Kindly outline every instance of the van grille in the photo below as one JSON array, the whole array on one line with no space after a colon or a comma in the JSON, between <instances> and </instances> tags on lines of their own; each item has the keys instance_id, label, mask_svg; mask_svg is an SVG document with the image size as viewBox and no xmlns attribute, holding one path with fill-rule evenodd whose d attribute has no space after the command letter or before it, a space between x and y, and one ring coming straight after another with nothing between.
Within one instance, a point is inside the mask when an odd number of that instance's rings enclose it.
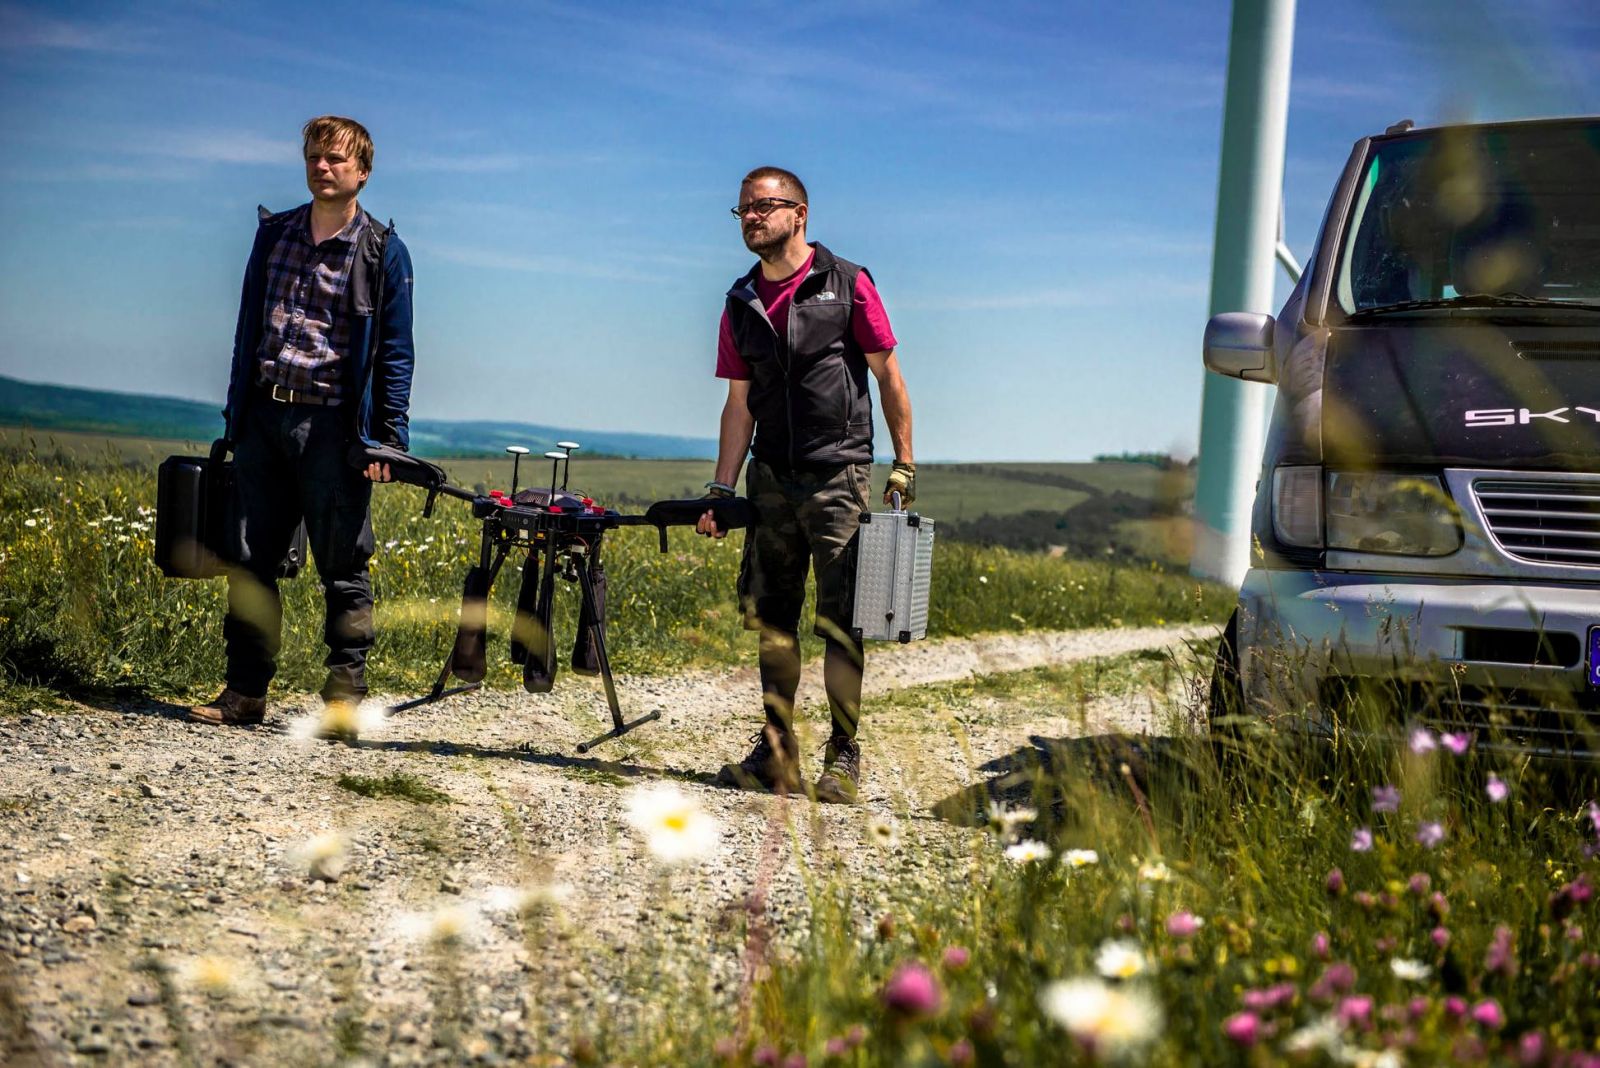
<instances>
[{"instance_id":1,"label":"van grille","mask_svg":"<svg viewBox=\"0 0 1600 1068\"><path fill-rule=\"evenodd\" d=\"M1472 489L1491 534L1510 555L1530 562L1600 567L1600 477L1569 481L1475 481Z\"/></svg>"}]
</instances>

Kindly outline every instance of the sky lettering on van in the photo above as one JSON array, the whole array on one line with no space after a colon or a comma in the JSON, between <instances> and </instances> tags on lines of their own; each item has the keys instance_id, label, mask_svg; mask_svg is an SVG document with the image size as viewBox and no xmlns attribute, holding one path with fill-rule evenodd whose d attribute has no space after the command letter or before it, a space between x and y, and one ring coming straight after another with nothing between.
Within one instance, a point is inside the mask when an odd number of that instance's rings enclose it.
<instances>
[{"instance_id":1,"label":"sky lettering on van","mask_svg":"<svg viewBox=\"0 0 1600 1068\"><path fill-rule=\"evenodd\" d=\"M1470 427L1529 425L1535 420L1545 420L1562 423L1570 423L1575 420L1566 416L1569 411L1581 422L1585 416L1600 424L1600 409L1578 406L1556 408L1541 412L1534 411L1527 408L1510 408L1471 410L1465 411L1465 426Z\"/></svg>"}]
</instances>

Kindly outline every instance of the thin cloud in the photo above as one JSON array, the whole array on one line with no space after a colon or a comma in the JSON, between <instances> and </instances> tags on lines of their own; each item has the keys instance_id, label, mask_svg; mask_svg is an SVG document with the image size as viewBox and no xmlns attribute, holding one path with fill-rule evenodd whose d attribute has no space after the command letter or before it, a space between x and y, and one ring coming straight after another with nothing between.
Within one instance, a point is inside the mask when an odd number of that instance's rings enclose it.
<instances>
[{"instance_id":1,"label":"thin cloud","mask_svg":"<svg viewBox=\"0 0 1600 1068\"><path fill-rule=\"evenodd\" d=\"M142 50L143 42L124 24L109 23L101 24L65 19L32 10L19 4L3 3L0 7L0 49L19 51L46 51L53 50L98 53L122 53Z\"/></svg>"},{"instance_id":2,"label":"thin cloud","mask_svg":"<svg viewBox=\"0 0 1600 1068\"><path fill-rule=\"evenodd\" d=\"M531 255L484 248L470 247L421 241L411 241L412 250L438 259L468 267L497 271L509 271L582 277L633 283L659 283L663 276L610 266L597 257L593 260L559 256Z\"/></svg>"}]
</instances>

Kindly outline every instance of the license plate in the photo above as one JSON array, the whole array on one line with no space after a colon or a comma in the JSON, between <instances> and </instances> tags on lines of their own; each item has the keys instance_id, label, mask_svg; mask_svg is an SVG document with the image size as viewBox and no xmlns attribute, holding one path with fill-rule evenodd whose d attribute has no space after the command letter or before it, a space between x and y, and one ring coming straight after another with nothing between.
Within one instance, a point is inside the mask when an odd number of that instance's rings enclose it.
<instances>
[{"instance_id":1,"label":"license plate","mask_svg":"<svg viewBox=\"0 0 1600 1068\"><path fill-rule=\"evenodd\" d=\"M1591 688L1600 689L1600 626L1590 627L1589 636L1588 680Z\"/></svg>"}]
</instances>

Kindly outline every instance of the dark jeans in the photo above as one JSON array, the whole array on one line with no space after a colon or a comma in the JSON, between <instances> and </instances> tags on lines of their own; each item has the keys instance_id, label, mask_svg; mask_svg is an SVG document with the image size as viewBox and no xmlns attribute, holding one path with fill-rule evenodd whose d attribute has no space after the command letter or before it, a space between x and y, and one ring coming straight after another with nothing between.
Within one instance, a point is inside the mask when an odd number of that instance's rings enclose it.
<instances>
[{"instance_id":1,"label":"dark jeans","mask_svg":"<svg viewBox=\"0 0 1600 1068\"><path fill-rule=\"evenodd\" d=\"M366 694L365 661L374 641L371 584L367 566L375 546L370 517L371 482L344 461L348 438L348 416L341 408L283 404L253 396L234 452L242 561L229 575L228 612L224 623L228 686L248 697L263 697L276 670L281 640L281 605L276 572L302 519L325 594L324 639L328 648L323 698L359 698Z\"/></svg>"},{"instance_id":2,"label":"dark jeans","mask_svg":"<svg viewBox=\"0 0 1600 1068\"><path fill-rule=\"evenodd\" d=\"M747 472L746 491L761 520L747 532L738 590L746 628L759 631L759 665L767 720L786 730L791 729L794 701L801 674L798 628L804 602L807 571L814 571L816 582L815 633L825 639L824 680L835 736L855 737L860 715L864 648L851 634L854 592L854 548L861 513L868 510L870 464L854 464L817 472L780 472L752 458Z\"/></svg>"}]
</instances>

